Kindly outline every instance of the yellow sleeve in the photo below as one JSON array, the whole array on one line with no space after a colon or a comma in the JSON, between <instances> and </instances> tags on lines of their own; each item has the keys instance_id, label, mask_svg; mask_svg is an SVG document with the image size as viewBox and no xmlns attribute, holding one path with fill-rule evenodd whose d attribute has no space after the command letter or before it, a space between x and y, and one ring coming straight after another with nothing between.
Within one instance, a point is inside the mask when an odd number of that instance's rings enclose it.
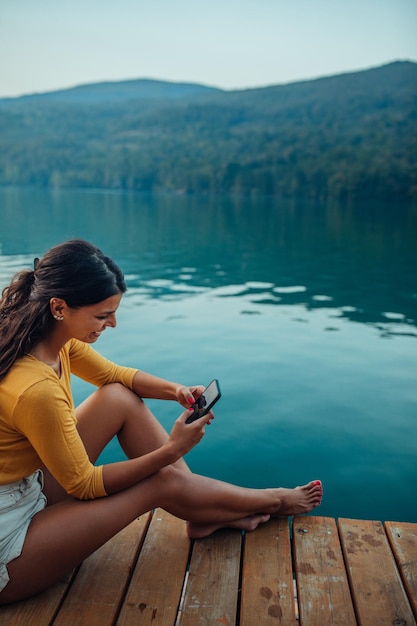
<instances>
[{"instance_id":1,"label":"yellow sleeve","mask_svg":"<svg viewBox=\"0 0 417 626\"><path fill-rule=\"evenodd\" d=\"M69 356L71 373L99 387L111 383L118 382L131 389L132 389L134 375L138 370L134 368L120 366L107 359L95 351L89 344L73 339L67 346Z\"/></svg>"},{"instance_id":2,"label":"yellow sleeve","mask_svg":"<svg viewBox=\"0 0 417 626\"><path fill-rule=\"evenodd\" d=\"M79 499L90 499L107 495L103 483L102 466L94 466L90 461L76 427L76 419L71 400L58 380L51 378L40 380L25 390L19 398L13 416L13 425L28 439L42 462L68 493Z\"/></svg>"}]
</instances>

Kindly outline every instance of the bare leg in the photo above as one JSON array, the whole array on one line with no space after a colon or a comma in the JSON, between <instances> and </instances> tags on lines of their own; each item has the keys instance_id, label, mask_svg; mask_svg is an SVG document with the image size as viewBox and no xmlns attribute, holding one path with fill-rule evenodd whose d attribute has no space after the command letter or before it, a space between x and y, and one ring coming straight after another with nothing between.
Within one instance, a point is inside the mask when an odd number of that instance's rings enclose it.
<instances>
[{"instance_id":1,"label":"bare leg","mask_svg":"<svg viewBox=\"0 0 417 626\"><path fill-rule=\"evenodd\" d=\"M76 410L79 431L91 460L95 461L108 442L116 435L123 450L128 458L134 458L156 449L163 445L168 440L168 434L142 399L122 385L118 384L112 384L99 389L85 400ZM181 406L172 403L173 411L173 417L176 418L183 410ZM182 459L175 464L180 468L187 469L186 463ZM177 406L177 415L174 413Z\"/></svg>"},{"instance_id":2,"label":"bare leg","mask_svg":"<svg viewBox=\"0 0 417 626\"><path fill-rule=\"evenodd\" d=\"M121 447L129 458L142 455L159 447L165 443L168 437L167 433L143 401L123 386L115 384L100 389L81 404L77 410L78 428L92 461L96 460L102 450L112 437L117 434ZM308 511L321 503L322 491L321 484L310 484L294 489L282 489L282 506L279 515L289 515ZM187 531L190 537L196 538L205 536L224 526L238 528L248 531L252 530L269 519L269 515L251 515L242 519L226 520L218 524L187 524ZM174 466L189 471L185 461L181 459ZM100 433L97 432L97 420L90 417L100 414Z\"/></svg>"},{"instance_id":3,"label":"bare leg","mask_svg":"<svg viewBox=\"0 0 417 626\"><path fill-rule=\"evenodd\" d=\"M77 427L91 461L95 462L104 448L115 435L118 439L121 447L128 458L138 457L162 446L168 440L168 434L152 413L145 403L137 396L125 387L119 384L112 384L99 389L86 399L76 410L78 423ZM69 499L65 491L55 480L46 468L42 468L45 476L45 486L44 491L48 500L48 506ZM173 466L186 471L190 471L184 460L180 459ZM179 406L178 413L182 412Z\"/></svg>"},{"instance_id":4,"label":"bare leg","mask_svg":"<svg viewBox=\"0 0 417 626\"><path fill-rule=\"evenodd\" d=\"M107 497L89 501L78 501L66 495L46 470L45 492L50 505L34 517L30 526L21 556L8 565L11 581L0 594L0 604L22 599L46 588L59 579L138 516L156 507L160 507L189 522L187 531L191 537L205 536L220 527L229 526L251 530L271 515L306 512L321 502L322 486L312 483L294 490L282 489L246 489L190 473L184 461L179 461L124 491ZM91 460L95 461L104 446L116 433L127 456L144 454L165 442L167 434L141 400L117 384L98 391L77 409L78 427Z\"/></svg>"},{"instance_id":5,"label":"bare leg","mask_svg":"<svg viewBox=\"0 0 417 626\"><path fill-rule=\"evenodd\" d=\"M279 488L275 490L280 500L280 505L278 509L265 516L256 515L243 518L227 524L218 523L218 524L188 522L187 527L188 536L195 539L204 537L214 532L218 529L226 526L249 531L255 530L259 524L267 521L271 517L277 517L294 515L307 513L321 504L323 492L321 481L317 480L293 489L283 488Z\"/></svg>"},{"instance_id":6,"label":"bare leg","mask_svg":"<svg viewBox=\"0 0 417 626\"><path fill-rule=\"evenodd\" d=\"M143 400L124 386L116 383L102 387L93 393L76 408L77 421L77 427L90 459L94 464L100 454L113 437L117 436L121 447L128 458L138 457L162 446L168 440L168 434L152 413ZM42 468L45 476L45 486L44 491L48 500L48 506L69 498L65 491L50 474L46 468ZM184 460L180 458L174 466L186 471L190 471ZM178 404L178 416L181 412L181 408Z\"/></svg>"},{"instance_id":7,"label":"bare leg","mask_svg":"<svg viewBox=\"0 0 417 626\"><path fill-rule=\"evenodd\" d=\"M51 585L138 516L158 506L162 507L176 516L202 526L214 528L261 513L269 515L279 513L281 502L280 489L247 489L180 470L171 466L164 469L131 488L108 497L89 501L78 501L70 498L60 503L48 507L34 517L30 526L21 556L8 565L11 581L0 594L0 603L15 601L34 594Z\"/></svg>"},{"instance_id":8,"label":"bare leg","mask_svg":"<svg viewBox=\"0 0 417 626\"><path fill-rule=\"evenodd\" d=\"M94 463L105 446L116 434L125 453L130 458L143 455L161 446L166 442L168 435L144 402L133 393L121 385L115 384L99 389L83 402L77 409L78 429L91 460ZM310 483L301 488L282 490L283 502L281 515L288 515L300 512L307 512L321 503L322 489ZM269 515L259 514L232 520L226 519L218 523L187 523L187 533L192 539L205 536L224 526L238 528L248 531L252 530L269 519ZM50 504L66 499L65 492L45 469L45 492ZM180 459L174 466L185 471L190 471L184 460ZM98 422L96 415L100 416Z\"/></svg>"}]
</instances>

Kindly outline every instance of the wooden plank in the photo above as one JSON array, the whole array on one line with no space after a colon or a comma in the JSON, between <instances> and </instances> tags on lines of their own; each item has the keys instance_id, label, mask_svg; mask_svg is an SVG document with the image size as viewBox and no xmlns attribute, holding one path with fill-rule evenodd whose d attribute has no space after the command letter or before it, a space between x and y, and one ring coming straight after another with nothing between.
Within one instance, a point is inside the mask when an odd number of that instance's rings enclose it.
<instances>
[{"instance_id":1,"label":"wooden plank","mask_svg":"<svg viewBox=\"0 0 417 626\"><path fill-rule=\"evenodd\" d=\"M242 573L242 586L240 612L240 626L275 626L279 624L283 626L292 626L296 624L296 618L291 559L291 548L290 531L288 519L281 518L272 520L262 525L254 532L246 533L244 540L244 553Z\"/></svg>"},{"instance_id":2,"label":"wooden plank","mask_svg":"<svg viewBox=\"0 0 417 626\"><path fill-rule=\"evenodd\" d=\"M298 603L301 626L356 626L356 619L350 594L348 580L345 570L336 523L333 518L314 516L300 516L294 518L293 525L294 567L296 574L298 593Z\"/></svg>"},{"instance_id":3,"label":"wooden plank","mask_svg":"<svg viewBox=\"0 0 417 626\"><path fill-rule=\"evenodd\" d=\"M415 621L394 560L382 523L378 521L340 519L338 525L347 569L358 622L362 626L387 626L398 625L417 626Z\"/></svg>"},{"instance_id":4,"label":"wooden plank","mask_svg":"<svg viewBox=\"0 0 417 626\"><path fill-rule=\"evenodd\" d=\"M154 514L147 534L119 617L117 621L118 626L138 625L167 626L174 626L180 600L190 549L190 541L186 535L185 524L182 520L177 519L161 509L157 509Z\"/></svg>"},{"instance_id":5,"label":"wooden plank","mask_svg":"<svg viewBox=\"0 0 417 626\"><path fill-rule=\"evenodd\" d=\"M239 584L240 559L242 542L242 536L241 531L221 530L206 538L194 542L187 586L185 592L183 607L180 617L179 626L195 626L199 625L234 626L236 622Z\"/></svg>"},{"instance_id":6,"label":"wooden plank","mask_svg":"<svg viewBox=\"0 0 417 626\"><path fill-rule=\"evenodd\" d=\"M71 626L75 624L79 626L111 626L114 622L119 611L133 568L136 563L138 553L151 518L150 512L129 525L84 561L54 622L54 626Z\"/></svg>"},{"instance_id":7,"label":"wooden plank","mask_svg":"<svg viewBox=\"0 0 417 626\"><path fill-rule=\"evenodd\" d=\"M410 523L385 522L385 528L401 577L416 619L417 619L417 523Z\"/></svg>"},{"instance_id":8,"label":"wooden plank","mask_svg":"<svg viewBox=\"0 0 417 626\"><path fill-rule=\"evenodd\" d=\"M346 605L351 606L345 583L348 575L359 626L416 626L417 612L417 524L385 522L385 530L380 522L339 519L339 531L348 574L340 573L341 557L334 520L310 516L294 518L294 564L299 588L300 626L352 624L343 617ZM181 591L186 574L190 544L185 532L184 523L158 509L154 515L140 553L117 625L154 626L194 626L198 624L234 626L238 620L239 575L242 535L235 531L221 531L206 539L194 542L189 574L180 607ZM9 626L25 626L32 624L62 626L106 626L114 623L135 556L135 548L141 543L139 525L134 521L132 528L127 529L85 561L79 570L47 591L29 600L0 608L0 623ZM244 537L240 626L294 625L294 597L292 591L290 540L287 520L274 520ZM326 618L333 611L330 622Z\"/></svg>"},{"instance_id":9,"label":"wooden plank","mask_svg":"<svg viewBox=\"0 0 417 626\"><path fill-rule=\"evenodd\" d=\"M73 577L74 573L72 573L49 589L27 600L9 605L0 607L0 624L6 626L14 626L43 625L47 625L51 624L61 605Z\"/></svg>"}]
</instances>

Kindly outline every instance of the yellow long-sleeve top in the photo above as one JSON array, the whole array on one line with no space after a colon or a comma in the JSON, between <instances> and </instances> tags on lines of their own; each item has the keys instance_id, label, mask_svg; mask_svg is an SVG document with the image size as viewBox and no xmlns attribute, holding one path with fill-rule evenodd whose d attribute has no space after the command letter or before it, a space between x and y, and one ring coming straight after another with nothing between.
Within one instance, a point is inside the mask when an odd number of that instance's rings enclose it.
<instances>
[{"instance_id":1,"label":"yellow long-sleeve top","mask_svg":"<svg viewBox=\"0 0 417 626\"><path fill-rule=\"evenodd\" d=\"M131 389L136 369L118 366L100 355L88 344L73 339L66 344L60 353L61 365L61 379L48 365L29 355L18 360L0 383L0 484L7 484L24 478L43 466L47 468L68 493L79 499L89 499L107 495L104 487L102 466L94 466L90 461L77 430L75 410L70 381L71 373L99 387L112 382L119 382ZM100 414L95 418L100 421Z\"/></svg>"}]
</instances>

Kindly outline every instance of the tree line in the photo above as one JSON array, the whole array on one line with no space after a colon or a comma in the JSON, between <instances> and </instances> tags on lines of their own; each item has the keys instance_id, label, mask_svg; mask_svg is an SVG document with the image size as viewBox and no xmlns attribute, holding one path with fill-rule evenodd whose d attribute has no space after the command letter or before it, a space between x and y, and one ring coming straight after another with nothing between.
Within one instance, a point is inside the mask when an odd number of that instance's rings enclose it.
<instances>
[{"instance_id":1,"label":"tree line","mask_svg":"<svg viewBox=\"0 0 417 626\"><path fill-rule=\"evenodd\" d=\"M286 85L238 91L184 89L181 96L181 85L166 83L163 90L152 92L145 81L137 81L147 97L130 94L127 98L85 97L90 86L79 88L80 98L48 95L0 100L0 184L51 187L89 187L149 191L164 190L187 193L271 194L282 197L297 196L318 199L338 199L380 198L402 201L417 201L417 63L398 62L375 69ZM175 97L169 97L170 86L175 92Z\"/></svg>"}]
</instances>

